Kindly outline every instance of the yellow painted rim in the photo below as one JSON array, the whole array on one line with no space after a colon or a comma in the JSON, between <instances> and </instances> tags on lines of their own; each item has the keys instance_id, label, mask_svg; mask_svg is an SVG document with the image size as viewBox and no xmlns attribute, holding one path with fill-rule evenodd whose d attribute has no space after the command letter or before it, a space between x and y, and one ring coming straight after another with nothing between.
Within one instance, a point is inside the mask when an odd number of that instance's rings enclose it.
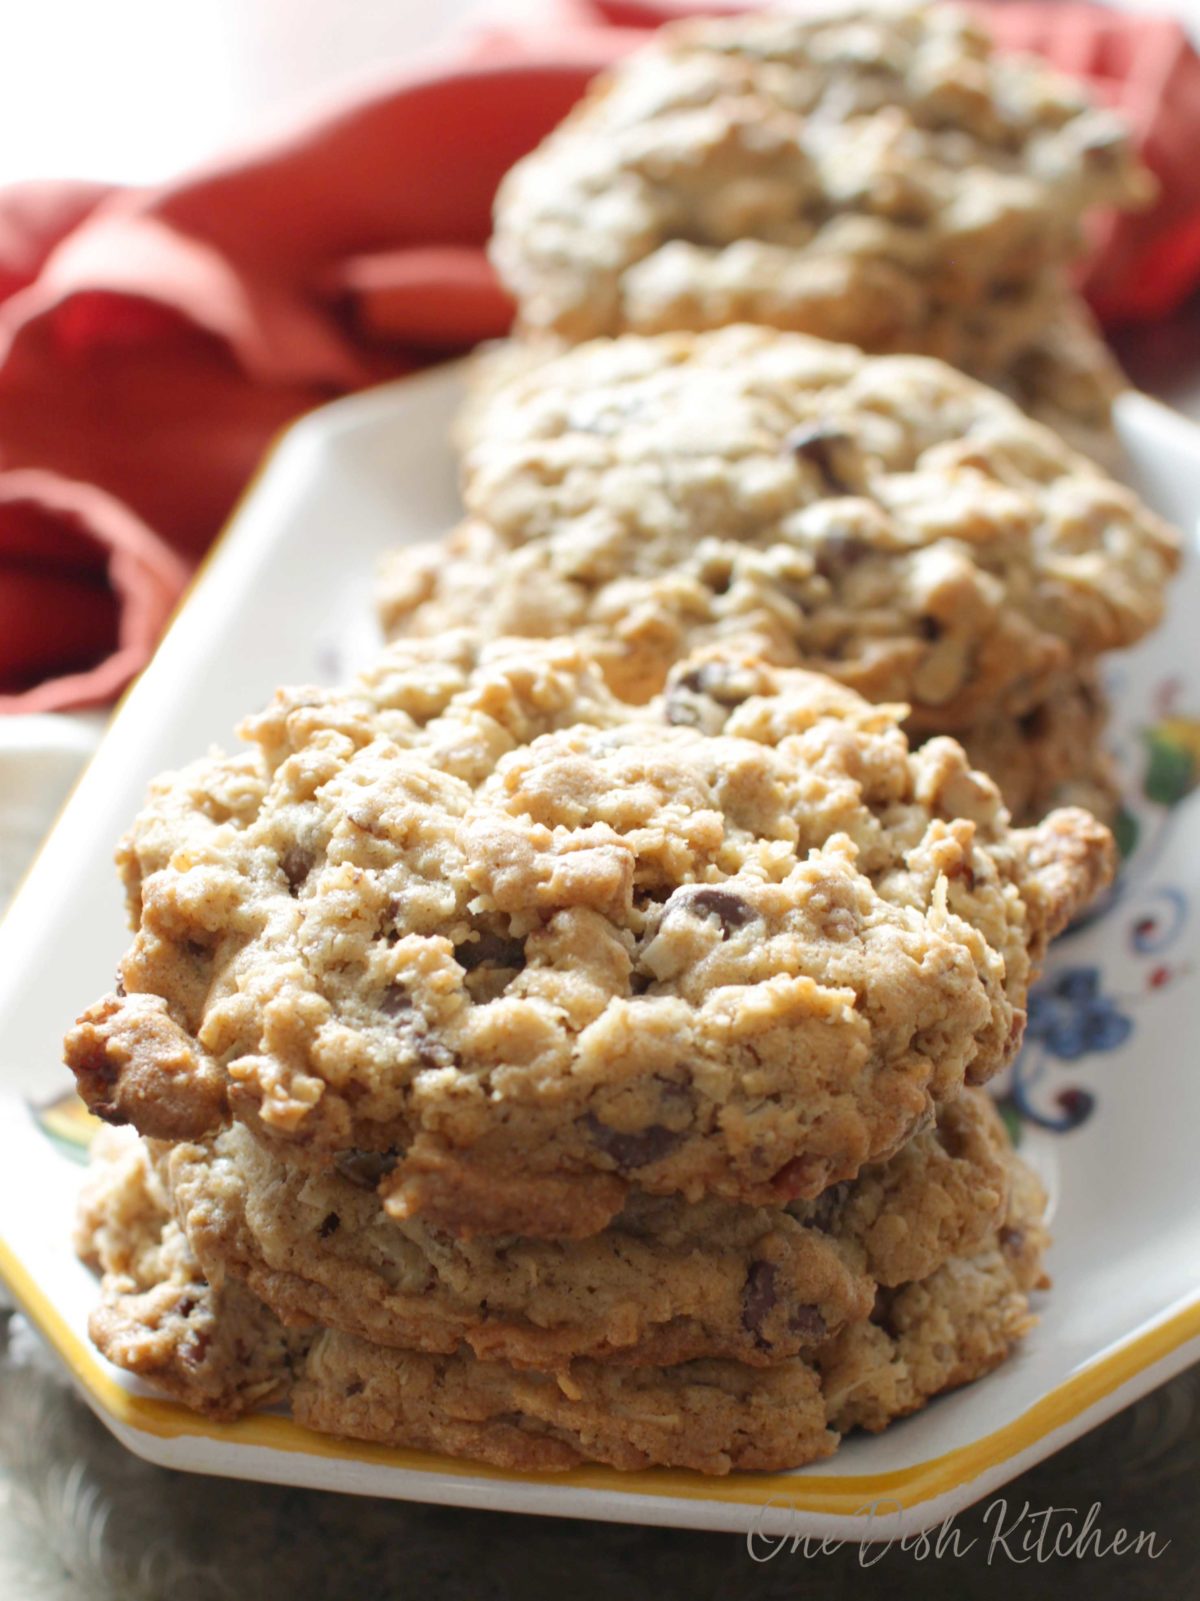
<instances>
[{"instance_id":1,"label":"yellow painted rim","mask_svg":"<svg viewBox=\"0 0 1200 1601\"><path fill-rule=\"evenodd\" d=\"M114 1370L73 1330L12 1249L0 1238L0 1276L100 1414L121 1427L159 1439L204 1438L233 1447L248 1447L438 1476L545 1485L664 1498L754 1506L781 1506L794 1511L852 1516L885 1499L891 1507L910 1509L951 1491L1006 1462L1085 1413L1134 1378L1200 1335L1200 1298L1079 1370L1007 1425L964 1446L903 1469L872 1475L738 1473L722 1479L685 1471L658 1469L629 1473L593 1465L551 1475L511 1472L436 1454L390 1448L317 1434L278 1414L251 1415L229 1423L214 1423L175 1402L132 1393L114 1377ZM267 450L224 525L191 577L162 638L168 636L287 437L312 417L311 411L288 426ZM119 699L109 726L12 897L14 907L26 876L52 841L63 811L120 717L126 713L133 682ZM379 388L418 382L433 375L423 371Z\"/></svg>"},{"instance_id":2,"label":"yellow painted rim","mask_svg":"<svg viewBox=\"0 0 1200 1601\"><path fill-rule=\"evenodd\" d=\"M1123 1385L1200 1335L1200 1298L1085 1367L1000 1429L940 1456L892 1472L868 1475L738 1473L725 1478L707 1478L697 1473L659 1469L628 1473L602 1467L581 1467L553 1476L505 1471L436 1454L384 1447L312 1433L283 1415L251 1415L230 1423L214 1423L173 1402L127 1391L100 1356L76 1334L10 1248L0 1240L0 1271L16 1298L101 1413L120 1426L160 1439L205 1438L233 1447L249 1447L439 1476L544 1485L663 1498L754 1506L781 1506L794 1511L854 1516L883 1501L896 1508L911 1509L955 1489L1006 1462L1097 1405Z\"/></svg>"}]
</instances>

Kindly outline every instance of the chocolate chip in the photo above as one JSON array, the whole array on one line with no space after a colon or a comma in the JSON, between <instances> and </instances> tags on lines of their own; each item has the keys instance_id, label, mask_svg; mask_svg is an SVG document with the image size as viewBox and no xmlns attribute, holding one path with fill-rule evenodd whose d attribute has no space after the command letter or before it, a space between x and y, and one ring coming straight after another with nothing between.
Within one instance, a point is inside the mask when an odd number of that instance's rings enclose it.
<instances>
[{"instance_id":1,"label":"chocolate chip","mask_svg":"<svg viewBox=\"0 0 1200 1601\"><path fill-rule=\"evenodd\" d=\"M394 1146L383 1152L368 1151L355 1148L340 1152L334 1158L334 1167L341 1176L362 1189L374 1190L385 1176L392 1172L398 1162L398 1151Z\"/></svg>"},{"instance_id":2,"label":"chocolate chip","mask_svg":"<svg viewBox=\"0 0 1200 1601\"><path fill-rule=\"evenodd\" d=\"M805 1304L794 1307L788 1318L788 1330L804 1342L814 1342L823 1338L828 1331L828 1326L819 1309L814 1305Z\"/></svg>"},{"instance_id":3,"label":"chocolate chip","mask_svg":"<svg viewBox=\"0 0 1200 1601\"><path fill-rule=\"evenodd\" d=\"M757 691L756 675L741 662L712 660L670 675L664 697L664 717L670 725L694 727L710 734L718 734L725 723L725 712L740 705Z\"/></svg>"},{"instance_id":4,"label":"chocolate chip","mask_svg":"<svg viewBox=\"0 0 1200 1601\"><path fill-rule=\"evenodd\" d=\"M766 1321L777 1304L777 1270L775 1265L765 1260L751 1262L742 1293L741 1316L743 1325L755 1338L756 1344L765 1349L770 1347L771 1342L766 1339L763 1332Z\"/></svg>"},{"instance_id":5,"label":"chocolate chip","mask_svg":"<svg viewBox=\"0 0 1200 1601\"><path fill-rule=\"evenodd\" d=\"M360 1380L353 1380L345 1386L345 1397L350 1398L355 1397L363 1393L365 1386L365 1382Z\"/></svg>"},{"instance_id":6,"label":"chocolate chip","mask_svg":"<svg viewBox=\"0 0 1200 1601\"><path fill-rule=\"evenodd\" d=\"M114 991L115 995L120 998L125 998L127 994L123 980L119 974L115 978Z\"/></svg>"},{"instance_id":7,"label":"chocolate chip","mask_svg":"<svg viewBox=\"0 0 1200 1601\"><path fill-rule=\"evenodd\" d=\"M378 1009L385 1017L394 1018L412 1010L412 1000L404 986L398 983L392 983L383 992L378 1003Z\"/></svg>"},{"instance_id":8,"label":"chocolate chip","mask_svg":"<svg viewBox=\"0 0 1200 1601\"><path fill-rule=\"evenodd\" d=\"M731 664L715 661L704 663L681 674L674 682L675 687L688 692L703 695L731 708L742 703L750 692L745 683L745 675Z\"/></svg>"},{"instance_id":9,"label":"chocolate chip","mask_svg":"<svg viewBox=\"0 0 1200 1601\"><path fill-rule=\"evenodd\" d=\"M401 936L399 924L403 907L403 901L400 896L394 895L389 897L386 910L383 929L388 945L395 945Z\"/></svg>"},{"instance_id":10,"label":"chocolate chip","mask_svg":"<svg viewBox=\"0 0 1200 1601\"><path fill-rule=\"evenodd\" d=\"M974 893L977 882L975 871L967 861L960 861L957 865L947 870L946 876L949 881L955 881L962 880L969 892Z\"/></svg>"},{"instance_id":11,"label":"chocolate chip","mask_svg":"<svg viewBox=\"0 0 1200 1601\"><path fill-rule=\"evenodd\" d=\"M465 942L455 948L455 959L466 972L472 972L485 964L501 968L522 969L525 964L524 940L506 937L494 932L485 930L474 940Z\"/></svg>"},{"instance_id":12,"label":"chocolate chip","mask_svg":"<svg viewBox=\"0 0 1200 1601\"><path fill-rule=\"evenodd\" d=\"M916 629L921 638L929 642L935 642L941 638L944 631L944 627L940 620L930 615L922 615L916 619Z\"/></svg>"},{"instance_id":13,"label":"chocolate chip","mask_svg":"<svg viewBox=\"0 0 1200 1601\"><path fill-rule=\"evenodd\" d=\"M298 846L291 846L284 853L280 860L280 867L289 885L290 891L294 896L307 878L313 866L313 858L310 853Z\"/></svg>"},{"instance_id":14,"label":"chocolate chip","mask_svg":"<svg viewBox=\"0 0 1200 1601\"><path fill-rule=\"evenodd\" d=\"M693 1103L692 1098L693 1069L685 1064L679 1064L678 1070L684 1074L684 1082L664 1077L660 1072L652 1075L657 1092L662 1099L677 1106L687 1105L690 1110Z\"/></svg>"},{"instance_id":15,"label":"chocolate chip","mask_svg":"<svg viewBox=\"0 0 1200 1601\"><path fill-rule=\"evenodd\" d=\"M1010 1255L1015 1255L1023 1248L1025 1241L1025 1231L1019 1228L1006 1226L999 1231L998 1239L1002 1251Z\"/></svg>"},{"instance_id":16,"label":"chocolate chip","mask_svg":"<svg viewBox=\"0 0 1200 1601\"><path fill-rule=\"evenodd\" d=\"M657 1123L637 1132L625 1132L611 1128L589 1112L582 1120L595 1144L615 1161L619 1168L640 1168L665 1157L682 1141L683 1135Z\"/></svg>"},{"instance_id":17,"label":"chocolate chip","mask_svg":"<svg viewBox=\"0 0 1200 1601\"><path fill-rule=\"evenodd\" d=\"M1107 170L1114 166L1120 153L1126 142L1126 134L1123 128L1107 127L1094 131L1081 148L1081 155L1085 163L1094 169Z\"/></svg>"},{"instance_id":18,"label":"chocolate chip","mask_svg":"<svg viewBox=\"0 0 1200 1601\"><path fill-rule=\"evenodd\" d=\"M456 1061L454 1053L439 1041L417 1037L413 1043L413 1054L417 1066L422 1069L444 1069L455 1065Z\"/></svg>"},{"instance_id":19,"label":"chocolate chip","mask_svg":"<svg viewBox=\"0 0 1200 1601\"><path fill-rule=\"evenodd\" d=\"M877 1287L873 1308L868 1321L882 1329L891 1339L898 1339L900 1332L894 1317L895 1298L893 1293L881 1287Z\"/></svg>"},{"instance_id":20,"label":"chocolate chip","mask_svg":"<svg viewBox=\"0 0 1200 1601\"><path fill-rule=\"evenodd\" d=\"M668 915L673 911L682 910L696 916L716 915L725 936L755 920L757 912L743 897L731 891L715 886L687 887L674 893L667 904L664 915Z\"/></svg>"},{"instance_id":21,"label":"chocolate chip","mask_svg":"<svg viewBox=\"0 0 1200 1601\"><path fill-rule=\"evenodd\" d=\"M321 1238L326 1239L333 1235L340 1226L340 1216L335 1212L329 1212L319 1226L318 1233Z\"/></svg>"},{"instance_id":22,"label":"chocolate chip","mask_svg":"<svg viewBox=\"0 0 1200 1601\"><path fill-rule=\"evenodd\" d=\"M188 1296L184 1296L177 1304L177 1311L180 1317L187 1319L196 1308L197 1303L194 1297Z\"/></svg>"},{"instance_id":23,"label":"chocolate chip","mask_svg":"<svg viewBox=\"0 0 1200 1601\"><path fill-rule=\"evenodd\" d=\"M954 1160L961 1160L969 1154L969 1143L964 1129L952 1114L946 1116L938 1125L937 1138L944 1151Z\"/></svg>"},{"instance_id":24,"label":"chocolate chip","mask_svg":"<svg viewBox=\"0 0 1200 1601\"><path fill-rule=\"evenodd\" d=\"M829 488L840 494L852 494L852 486L838 473L835 461L836 447L853 443L851 437L843 430L831 424L817 422L802 425L792 430L783 441L783 450L808 462L816 468Z\"/></svg>"},{"instance_id":25,"label":"chocolate chip","mask_svg":"<svg viewBox=\"0 0 1200 1601\"><path fill-rule=\"evenodd\" d=\"M831 1230L839 1211L850 1191L849 1181L843 1181L827 1188L811 1205L803 1215L803 1221L808 1225L826 1233Z\"/></svg>"},{"instance_id":26,"label":"chocolate chip","mask_svg":"<svg viewBox=\"0 0 1200 1601\"><path fill-rule=\"evenodd\" d=\"M871 547L865 540L854 534L835 532L823 537L815 550L815 563L818 573L827 579L832 579L867 558L871 553Z\"/></svg>"},{"instance_id":27,"label":"chocolate chip","mask_svg":"<svg viewBox=\"0 0 1200 1601\"><path fill-rule=\"evenodd\" d=\"M212 1341L212 1330L208 1328L194 1329L181 1346L181 1354L185 1363L194 1368L200 1366L206 1356Z\"/></svg>"},{"instance_id":28,"label":"chocolate chip","mask_svg":"<svg viewBox=\"0 0 1200 1601\"><path fill-rule=\"evenodd\" d=\"M665 719L668 725L698 728L703 728L704 720L701 708L685 693L671 692L666 698L664 704Z\"/></svg>"},{"instance_id":29,"label":"chocolate chip","mask_svg":"<svg viewBox=\"0 0 1200 1601\"><path fill-rule=\"evenodd\" d=\"M726 931L732 931L754 920L757 914L754 908L741 896L731 891L713 887L704 887L691 893L688 898L689 909L717 915Z\"/></svg>"},{"instance_id":30,"label":"chocolate chip","mask_svg":"<svg viewBox=\"0 0 1200 1601\"><path fill-rule=\"evenodd\" d=\"M443 1068L453 1065L455 1060L453 1053L439 1040L430 1034L428 1022L414 1006L411 996L402 982L393 982L383 990L376 1006L383 1017L392 1020L405 1048L416 1065L422 1069Z\"/></svg>"}]
</instances>

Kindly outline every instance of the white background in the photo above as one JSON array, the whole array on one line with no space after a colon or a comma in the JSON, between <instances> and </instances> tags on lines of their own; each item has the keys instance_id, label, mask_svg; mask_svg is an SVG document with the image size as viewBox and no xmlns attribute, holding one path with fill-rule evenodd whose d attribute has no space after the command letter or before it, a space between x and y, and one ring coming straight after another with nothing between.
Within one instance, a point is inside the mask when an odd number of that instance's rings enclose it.
<instances>
[{"instance_id":1,"label":"white background","mask_svg":"<svg viewBox=\"0 0 1200 1601\"><path fill-rule=\"evenodd\" d=\"M480 12L475 0L0 0L0 183L51 175L149 184L166 179L331 88L396 66L452 31L469 11ZM509 5L483 8L496 17L513 14Z\"/></svg>"}]
</instances>

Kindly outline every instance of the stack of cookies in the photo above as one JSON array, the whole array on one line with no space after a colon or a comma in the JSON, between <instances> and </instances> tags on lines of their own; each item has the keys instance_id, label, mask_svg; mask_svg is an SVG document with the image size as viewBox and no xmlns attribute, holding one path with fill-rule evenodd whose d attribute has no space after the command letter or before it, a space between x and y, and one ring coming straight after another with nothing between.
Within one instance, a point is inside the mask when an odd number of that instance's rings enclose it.
<instances>
[{"instance_id":1,"label":"stack of cookies","mask_svg":"<svg viewBox=\"0 0 1200 1601\"><path fill-rule=\"evenodd\" d=\"M996 55L981 24L955 7L877 0L796 15L746 15L671 25L601 79L560 127L507 175L497 196L492 256L517 305L516 338L478 364L476 395L460 425L468 522L424 563L403 551L384 574L380 609L385 632L427 634L468 621L490 632L601 638L613 688L638 701L656 693L680 652L712 638L752 638L771 659L829 671L870 698L907 702L914 739L951 732L996 780L1018 821L1033 821L1058 804L1082 804L1112 822L1119 807L1098 658L1153 628L1177 553L1173 537L1146 518L1109 503L1119 493L1072 452L1115 468L1121 457L1111 407L1124 382L1068 277L1089 210L1144 205L1155 191L1122 123L1041 62ZM863 360L863 352L933 356L988 386L987 392L931 365ZM1057 436L1028 429L995 390Z\"/></svg>"},{"instance_id":2,"label":"stack of cookies","mask_svg":"<svg viewBox=\"0 0 1200 1601\"><path fill-rule=\"evenodd\" d=\"M739 639L773 661L813 667L875 701L905 704L914 741L951 733L995 780L1018 821L1034 822L1057 804L1080 804L1111 821L1119 798L1104 743L1107 709L1098 682L1098 658L1141 639L1161 619L1165 588L1179 561L1179 538L1128 490L994 391L929 357L870 357L846 345L738 325L701 334L629 335L582 344L479 395L472 408L462 476L468 517L445 544L400 551L383 569L379 611L388 634L432 636L468 622L488 635L576 636L592 646L615 693L637 703L661 691L671 664L697 645Z\"/></svg>"},{"instance_id":3,"label":"stack of cookies","mask_svg":"<svg viewBox=\"0 0 1200 1601\"><path fill-rule=\"evenodd\" d=\"M319 1430L538 1470L591 1459L629 1468L662 1463L713 1472L791 1467L827 1455L848 1428L877 1428L1000 1362L1026 1328L1045 1243L1039 1185L1017 1159L981 1085L1018 1050L1029 986L1050 940L1109 880L1112 838L1086 811L1061 810L1030 830L1013 829L995 788L948 738L910 750L897 707L871 704L831 679L716 645L679 662L661 694L638 708L613 695L595 652L577 642L485 641L467 632L396 645L346 691L287 691L242 727L247 753L210 757L159 781L119 853L135 934L114 993L85 1013L68 1037L66 1055L91 1110L142 1135L104 1141L81 1219L80 1248L105 1274L91 1333L109 1358L215 1417L288 1396L297 1419Z\"/></svg>"},{"instance_id":4,"label":"stack of cookies","mask_svg":"<svg viewBox=\"0 0 1200 1601\"><path fill-rule=\"evenodd\" d=\"M519 306L518 328L527 341L572 342L627 332L699 331L745 321L847 342L874 353L911 352L934 355L1011 394L1030 413L1110 462L1115 450L1109 408L1123 380L1067 278L1089 207L1141 207L1155 192L1119 119L1090 105L1078 86L1034 60L996 56L980 23L956 7L875 0L816 12L693 22L662 29L652 43L602 78L556 132L508 175L498 196L493 258Z\"/></svg>"},{"instance_id":5,"label":"stack of cookies","mask_svg":"<svg viewBox=\"0 0 1200 1601\"><path fill-rule=\"evenodd\" d=\"M1043 1282L1044 1199L982 1088L1020 1049L1029 989L1052 938L1102 893L1115 867L1097 664L1157 623L1178 536L1035 415L1103 454L1118 377L1063 278L1087 206L1137 203L1149 191L1120 129L1041 68L997 61L961 14L902 6L673 28L605 81L501 189L495 256L520 302L519 339L490 361L462 424L466 521L444 542L390 561L380 597L389 646L345 688L285 690L240 728L247 747L162 777L118 853L134 934L115 987L67 1035L67 1056L86 1104L107 1123L80 1216L79 1251L103 1276L91 1334L112 1361L216 1418L284 1400L310 1428L519 1468L787 1469L827 1456L849 1429L877 1429L1000 1363L1031 1324L1029 1293Z\"/></svg>"}]
</instances>

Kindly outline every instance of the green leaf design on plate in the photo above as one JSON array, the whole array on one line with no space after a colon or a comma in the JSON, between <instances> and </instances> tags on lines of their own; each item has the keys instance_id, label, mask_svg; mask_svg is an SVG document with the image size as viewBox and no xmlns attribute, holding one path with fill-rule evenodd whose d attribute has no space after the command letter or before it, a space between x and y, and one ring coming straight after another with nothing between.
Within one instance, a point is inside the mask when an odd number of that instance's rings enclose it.
<instances>
[{"instance_id":1,"label":"green leaf design on plate","mask_svg":"<svg viewBox=\"0 0 1200 1601\"><path fill-rule=\"evenodd\" d=\"M1135 850L1140 836L1140 827L1137 817L1125 807L1121 807L1113 821L1112 829L1121 861L1129 860Z\"/></svg>"},{"instance_id":2,"label":"green leaf design on plate","mask_svg":"<svg viewBox=\"0 0 1200 1601\"><path fill-rule=\"evenodd\" d=\"M86 1164L92 1139L102 1125L86 1108L73 1089L59 1095L51 1101L40 1106L31 1105L30 1109L39 1128L62 1153L78 1163Z\"/></svg>"},{"instance_id":3,"label":"green leaf design on plate","mask_svg":"<svg viewBox=\"0 0 1200 1601\"><path fill-rule=\"evenodd\" d=\"M1015 1103L1011 1097L1006 1096L996 1102L998 1111L1004 1124L1011 1142L1015 1149L1021 1144L1023 1133L1023 1123Z\"/></svg>"},{"instance_id":4,"label":"green leaf design on plate","mask_svg":"<svg viewBox=\"0 0 1200 1601\"><path fill-rule=\"evenodd\" d=\"M1174 735L1169 725L1158 725L1145 732L1148 759L1143 788L1148 799L1165 807L1175 806L1196 788L1199 777L1195 750Z\"/></svg>"}]
</instances>

